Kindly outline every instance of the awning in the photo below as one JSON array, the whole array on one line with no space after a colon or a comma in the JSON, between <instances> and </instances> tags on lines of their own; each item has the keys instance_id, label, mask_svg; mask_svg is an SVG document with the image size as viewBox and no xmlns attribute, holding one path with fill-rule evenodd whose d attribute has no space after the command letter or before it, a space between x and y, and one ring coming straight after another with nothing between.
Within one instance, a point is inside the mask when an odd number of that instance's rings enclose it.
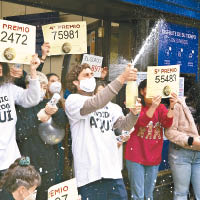
<instances>
[{"instance_id":1,"label":"awning","mask_svg":"<svg viewBox=\"0 0 200 200\"><path fill-rule=\"evenodd\" d=\"M154 9L165 12L183 16L200 20L200 0L159 0L121 0L121 2L127 3L131 5L133 5L133 4L142 6Z\"/></svg>"},{"instance_id":2,"label":"awning","mask_svg":"<svg viewBox=\"0 0 200 200\"><path fill-rule=\"evenodd\" d=\"M7 2L11 2L26 5L38 7L58 11L96 18L103 19L107 19L121 21L129 19L154 18L159 17L163 14L167 13L182 17L183 16L192 19L200 20L200 4L199 0L138 0L41 0L6 0Z\"/></svg>"}]
</instances>

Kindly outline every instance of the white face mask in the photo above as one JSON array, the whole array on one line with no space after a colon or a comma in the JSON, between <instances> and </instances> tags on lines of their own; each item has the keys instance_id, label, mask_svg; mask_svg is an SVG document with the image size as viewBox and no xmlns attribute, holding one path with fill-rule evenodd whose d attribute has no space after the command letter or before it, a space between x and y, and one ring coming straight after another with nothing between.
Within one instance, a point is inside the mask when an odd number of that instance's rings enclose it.
<instances>
[{"instance_id":1,"label":"white face mask","mask_svg":"<svg viewBox=\"0 0 200 200\"><path fill-rule=\"evenodd\" d=\"M35 191L27 196L24 200L36 200L37 190L35 190Z\"/></svg>"},{"instance_id":2,"label":"white face mask","mask_svg":"<svg viewBox=\"0 0 200 200\"><path fill-rule=\"evenodd\" d=\"M95 89L96 85L96 81L94 77L86 79L83 80L80 80L80 89L86 92L93 92Z\"/></svg>"},{"instance_id":3,"label":"white face mask","mask_svg":"<svg viewBox=\"0 0 200 200\"><path fill-rule=\"evenodd\" d=\"M44 98L46 93L46 90L41 89L40 94L40 101L43 101Z\"/></svg>"},{"instance_id":4,"label":"white face mask","mask_svg":"<svg viewBox=\"0 0 200 200\"><path fill-rule=\"evenodd\" d=\"M62 92L61 91L61 83L57 81L50 84L52 85L49 86L49 90L51 94L58 93Z\"/></svg>"}]
</instances>

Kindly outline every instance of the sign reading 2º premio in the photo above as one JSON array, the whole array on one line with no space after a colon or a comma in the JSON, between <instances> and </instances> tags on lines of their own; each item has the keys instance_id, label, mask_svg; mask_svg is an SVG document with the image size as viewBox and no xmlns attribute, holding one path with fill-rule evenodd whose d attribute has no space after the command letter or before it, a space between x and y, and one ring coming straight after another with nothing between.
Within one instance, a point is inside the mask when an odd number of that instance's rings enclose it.
<instances>
[{"instance_id":1,"label":"sign reading 2\u00ba premio","mask_svg":"<svg viewBox=\"0 0 200 200\"><path fill-rule=\"evenodd\" d=\"M0 20L0 60L1 62L14 63L26 64L30 64L31 59L33 54L35 54L36 33L36 27L34 26L29 25L21 23L5 20Z\"/></svg>"},{"instance_id":2,"label":"sign reading 2\u00ba premio","mask_svg":"<svg viewBox=\"0 0 200 200\"><path fill-rule=\"evenodd\" d=\"M176 93L178 96L179 92L179 79L180 69L180 65L172 65L168 66L148 67L147 72L147 98L151 98L158 95L162 96L162 98L166 98L170 97L172 92Z\"/></svg>"},{"instance_id":3,"label":"sign reading 2\u00ba premio","mask_svg":"<svg viewBox=\"0 0 200 200\"><path fill-rule=\"evenodd\" d=\"M76 22L67 22L51 24L42 26L44 41L50 43L50 54L48 55L53 55L74 54L80 54L87 53L87 35L86 22L84 21Z\"/></svg>"}]
</instances>

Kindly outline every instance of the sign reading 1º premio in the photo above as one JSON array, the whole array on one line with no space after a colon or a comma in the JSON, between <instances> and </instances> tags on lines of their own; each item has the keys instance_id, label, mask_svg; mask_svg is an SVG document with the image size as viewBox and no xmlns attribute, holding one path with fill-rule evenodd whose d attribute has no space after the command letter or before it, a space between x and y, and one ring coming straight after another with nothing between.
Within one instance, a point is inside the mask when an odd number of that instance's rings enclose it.
<instances>
[{"instance_id":1,"label":"sign reading 1\u00ba premio","mask_svg":"<svg viewBox=\"0 0 200 200\"><path fill-rule=\"evenodd\" d=\"M148 67L147 72L147 98L151 98L155 96L160 95L163 97L161 98L166 98L170 97L172 92L176 93L178 96L179 90L179 79L180 69L180 65L172 65L168 66Z\"/></svg>"},{"instance_id":2,"label":"sign reading 1\u00ba premio","mask_svg":"<svg viewBox=\"0 0 200 200\"><path fill-rule=\"evenodd\" d=\"M31 59L33 54L35 54L36 31L36 27L34 26L29 25L21 23L5 20L0 20L0 62L14 63L29 64L30 64Z\"/></svg>"},{"instance_id":3,"label":"sign reading 1\u00ba premio","mask_svg":"<svg viewBox=\"0 0 200 200\"><path fill-rule=\"evenodd\" d=\"M83 63L89 64L91 68L94 73L94 77L101 77L101 70L103 58L104 57L87 54L84 54L83 56L82 63L80 64L85 64Z\"/></svg>"},{"instance_id":4,"label":"sign reading 1\u00ba premio","mask_svg":"<svg viewBox=\"0 0 200 200\"><path fill-rule=\"evenodd\" d=\"M52 55L73 54L80 54L87 53L87 35L86 24L85 20L80 22L67 22L51 24L42 26L44 41L50 43L50 54L48 55Z\"/></svg>"}]
</instances>

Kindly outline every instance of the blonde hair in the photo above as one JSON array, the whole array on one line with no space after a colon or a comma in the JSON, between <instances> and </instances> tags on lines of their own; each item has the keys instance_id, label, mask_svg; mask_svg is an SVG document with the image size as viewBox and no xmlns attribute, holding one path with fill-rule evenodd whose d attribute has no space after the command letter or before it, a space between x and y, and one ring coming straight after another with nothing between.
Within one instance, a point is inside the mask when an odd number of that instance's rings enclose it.
<instances>
[{"instance_id":1,"label":"blonde hair","mask_svg":"<svg viewBox=\"0 0 200 200\"><path fill-rule=\"evenodd\" d=\"M47 85L48 84L48 80L45 74L41 72L37 71L36 71L38 79L41 84L46 84ZM25 82L28 83L30 82L31 76L29 73L26 77Z\"/></svg>"}]
</instances>

